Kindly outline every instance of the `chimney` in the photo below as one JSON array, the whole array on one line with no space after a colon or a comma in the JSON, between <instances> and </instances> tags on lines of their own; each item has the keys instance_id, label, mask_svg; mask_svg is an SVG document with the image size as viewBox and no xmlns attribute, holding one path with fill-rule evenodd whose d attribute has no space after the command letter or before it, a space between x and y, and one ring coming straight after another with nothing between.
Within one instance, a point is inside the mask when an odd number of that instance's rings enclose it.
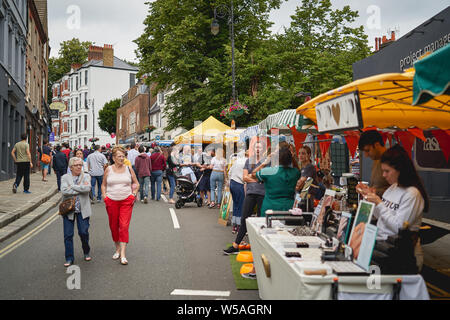
<instances>
[{"instance_id":1,"label":"chimney","mask_svg":"<svg viewBox=\"0 0 450 320\"><path fill-rule=\"evenodd\" d=\"M395 41L396 40L395 37L395 31L392 31L391 34L391 41Z\"/></svg>"},{"instance_id":2,"label":"chimney","mask_svg":"<svg viewBox=\"0 0 450 320\"><path fill-rule=\"evenodd\" d=\"M82 64L76 63L72 64L71 63L71 67L74 71L80 68L81 68Z\"/></svg>"},{"instance_id":3,"label":"chimney","mask_svg":"<svg viewBox=\"0 0 450 320\"><path fill-rule=\"evenodd\" d=\"M103 48L101 47L91 45L89 48L88 55L88 61L95 60L102 60L103 58Z\"/></svg>"},{"instance_id":4,"label":"chimney","mask_svg":"<svg viewBox=\"0 0 450 320\"><path fill-rule=\"evenodd\" d=\"M114 67L114 50L112 45L105 44L103 50L103 66L110 67Z\"/></svg>"},{"instance_id":5,"label":"chimney","mask_svg":"<svg viewBox=\"0 0 450 320\"><path fill-rule=\"evenodd\" d=\"M375 37L375 51L378 51L379 50L378 41L378 37Z\"/></svg>"}]
</instances>

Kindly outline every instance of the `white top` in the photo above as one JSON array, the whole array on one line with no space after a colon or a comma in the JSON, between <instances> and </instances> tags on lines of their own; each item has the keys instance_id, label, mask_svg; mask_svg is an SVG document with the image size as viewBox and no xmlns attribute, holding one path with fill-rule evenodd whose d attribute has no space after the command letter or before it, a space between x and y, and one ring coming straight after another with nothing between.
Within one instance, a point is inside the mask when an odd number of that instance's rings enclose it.
<instances>
[{"instance_id":1,"label":"white top","mask_svg":"<svg viewBox=\"0 0 450 320\"><path fill-rule=\"evenodd\" d=\"M383 202L377 205L374 211L374 216L378 219L377 226L378 227L377 240L386 240L388 236L392 236L397 235L399 230L403 227L403 222L408 221L411 231L418 231L421 226L424 206L424 200L420 192L417 188L413 187L404 188L395 183L388 188L384 193L382 198Z\"/></svg>"},{"instance_id":2,"label":"white top","mask_svg":"<svg viewBox=\"0 0 450 320\"><path fill-rule=\"evenodd\" d=\"M114 172L113 165L108 168L108 173L106 189L106 195L110 200L120 201L128 198L132 193L132 178L129 167L125 166L125 173L118 173Z\"/></svg>"},{"instance_id":3,"label":"white top","mask_svg":"<svg viewBox=\"0 0 450 320\"><path fill-rule=\"evenodd\" d=\"M131 149L127 154L127 157L130 162L131 162L132 166L136 165L135 164L135 159L139 156L139 152L135 149Z\"/></svg>"},{"instance_id":4,"label":"white top","mask_svg":"<svg viewBox=\"0 0 450 320\"><path fill-rule=\"evenodd\" d=\"M230 180L233 180L241 184L244 184L243 175L243 170L247 159L244 157L240 157L235 160L235 161L230 169L229 176L230 176Z\"/></svg>"},{"instance_id":5,"label":"white top","mask_svg":"<svg viewBox=\"0 0 450 320\"><path fill-rule=\"evenodd\" d=\"M222 171L223 173L226 164L226 160L223 158L219 159L216 157L214 157L211 161L211 165L213 166L212 170L217 171Z\"/></svg>"}]
</instances>

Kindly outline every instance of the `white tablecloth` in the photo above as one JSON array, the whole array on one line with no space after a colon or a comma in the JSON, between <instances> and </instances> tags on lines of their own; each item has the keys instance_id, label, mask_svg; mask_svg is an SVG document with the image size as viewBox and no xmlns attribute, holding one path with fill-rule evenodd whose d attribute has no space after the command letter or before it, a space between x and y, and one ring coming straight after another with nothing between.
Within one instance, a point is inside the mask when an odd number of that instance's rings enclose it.
<instances>
[{"instance_id":1,"label":"white tablecloth","mask_svg":"<svg viewBox=\"0 0 450 320\"><path fill-rule=\"evenodd\" d=\"M331 273L325 276L313 275L306 275L298 268L303 264L313 263L317 264L321 262L296 261L285 257L283 252L290 250L284 248L283 244L290 240L295 242L295 237L284 232L280 235L266 234L267 228L260 229L265 225L265 218L246 218L249 240L251 245L257 277L260 298L264 300L315 300L332 299L332 285L337 275ZM423 278L419 275L411 275L397 276L382 275L378 286L367 286L369 276L338 276L338 299L347 300L359 300L392 299L393 293L393 286L399 278L403 279L399 298L403 300L414 299L421 299L428 300L429 296ZM267 278L264 268L261 255L266 257L270 265L271 276Z\"/></svg>"}]
</instances>

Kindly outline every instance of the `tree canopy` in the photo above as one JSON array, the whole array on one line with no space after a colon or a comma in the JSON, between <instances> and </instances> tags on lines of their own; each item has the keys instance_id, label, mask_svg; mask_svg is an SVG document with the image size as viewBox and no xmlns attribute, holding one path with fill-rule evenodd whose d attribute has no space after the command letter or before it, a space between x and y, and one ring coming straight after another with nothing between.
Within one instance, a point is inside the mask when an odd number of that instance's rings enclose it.
<instances>
[{"instance_id":1,"label":"tree canopy","mask_svg":"<svg viewBox=\"0 0 450 320\"><path fill-rule=\"evenodd\" d=\"M282 0L233 0L235 48L236 89L238 100L249 107L249 113L238 119L238 126L251 125L280 110L297 107L304 101L295 94L301 91L310 92L313 96L352 81L352 64L368 55L369 49L363 27L349 27L359 15L348 6L334 10L329 0L303 0L291 17L293 22L279 35L271 35L269 29L272 24L269 20L269 11L279 8ZM196 0L188 1L168 0L157 0L148 3L149 13L145 21L145 32L135 41L138 46L136 53L140 61L140 73L148 75L147 81L157 84L156 91L163 89L172 89L167 101L170 106L166 109L168 120L168 130L177 127L192 128L195 120L204 120L211 115L219 117L220 113L231 101L232 91L230 30L229 25L230 1L216 0ZM216 18L220 25L220 32L215 36L210 32L215 8L219 14Z\"/></svg>"},{"instance_id":2,"label":"tree canopy","mask_svg":"<svg viewBox=\"0 0 450 320\"><path fill-rule=\"evenodd\" d=\"M107 132L111 134L116 132L117 109L120 108L121 100L122 99L118 98L110 101L106 103L105 104L101 110L99 110L99 126L102 130Z\"/></svg>"}]
</instances>

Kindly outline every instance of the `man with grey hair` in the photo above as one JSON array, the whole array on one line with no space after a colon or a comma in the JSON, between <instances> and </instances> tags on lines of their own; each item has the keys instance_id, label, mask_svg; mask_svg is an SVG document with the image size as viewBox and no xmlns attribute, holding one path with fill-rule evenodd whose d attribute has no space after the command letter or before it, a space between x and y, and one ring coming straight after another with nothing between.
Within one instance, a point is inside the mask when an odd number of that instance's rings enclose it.
<instances>
[{"instance_id":1,"label":"man with grey hair","mask_svg":"<svg viewBox=\"0 0 450 320\"><path fill-rule=\"evenodd\" d=\"M91 154L87 157L87 161L89 172L90 177L91 175L91 185L92 199L95 199L95 186L97 182L98 191L97 196L97 202L101 202L102 198L101 187L103 181L104 171L108 164L106 157L100 151L100 146L96 144L94 148L95 152Z\"/></svg>"}]
</instances>

